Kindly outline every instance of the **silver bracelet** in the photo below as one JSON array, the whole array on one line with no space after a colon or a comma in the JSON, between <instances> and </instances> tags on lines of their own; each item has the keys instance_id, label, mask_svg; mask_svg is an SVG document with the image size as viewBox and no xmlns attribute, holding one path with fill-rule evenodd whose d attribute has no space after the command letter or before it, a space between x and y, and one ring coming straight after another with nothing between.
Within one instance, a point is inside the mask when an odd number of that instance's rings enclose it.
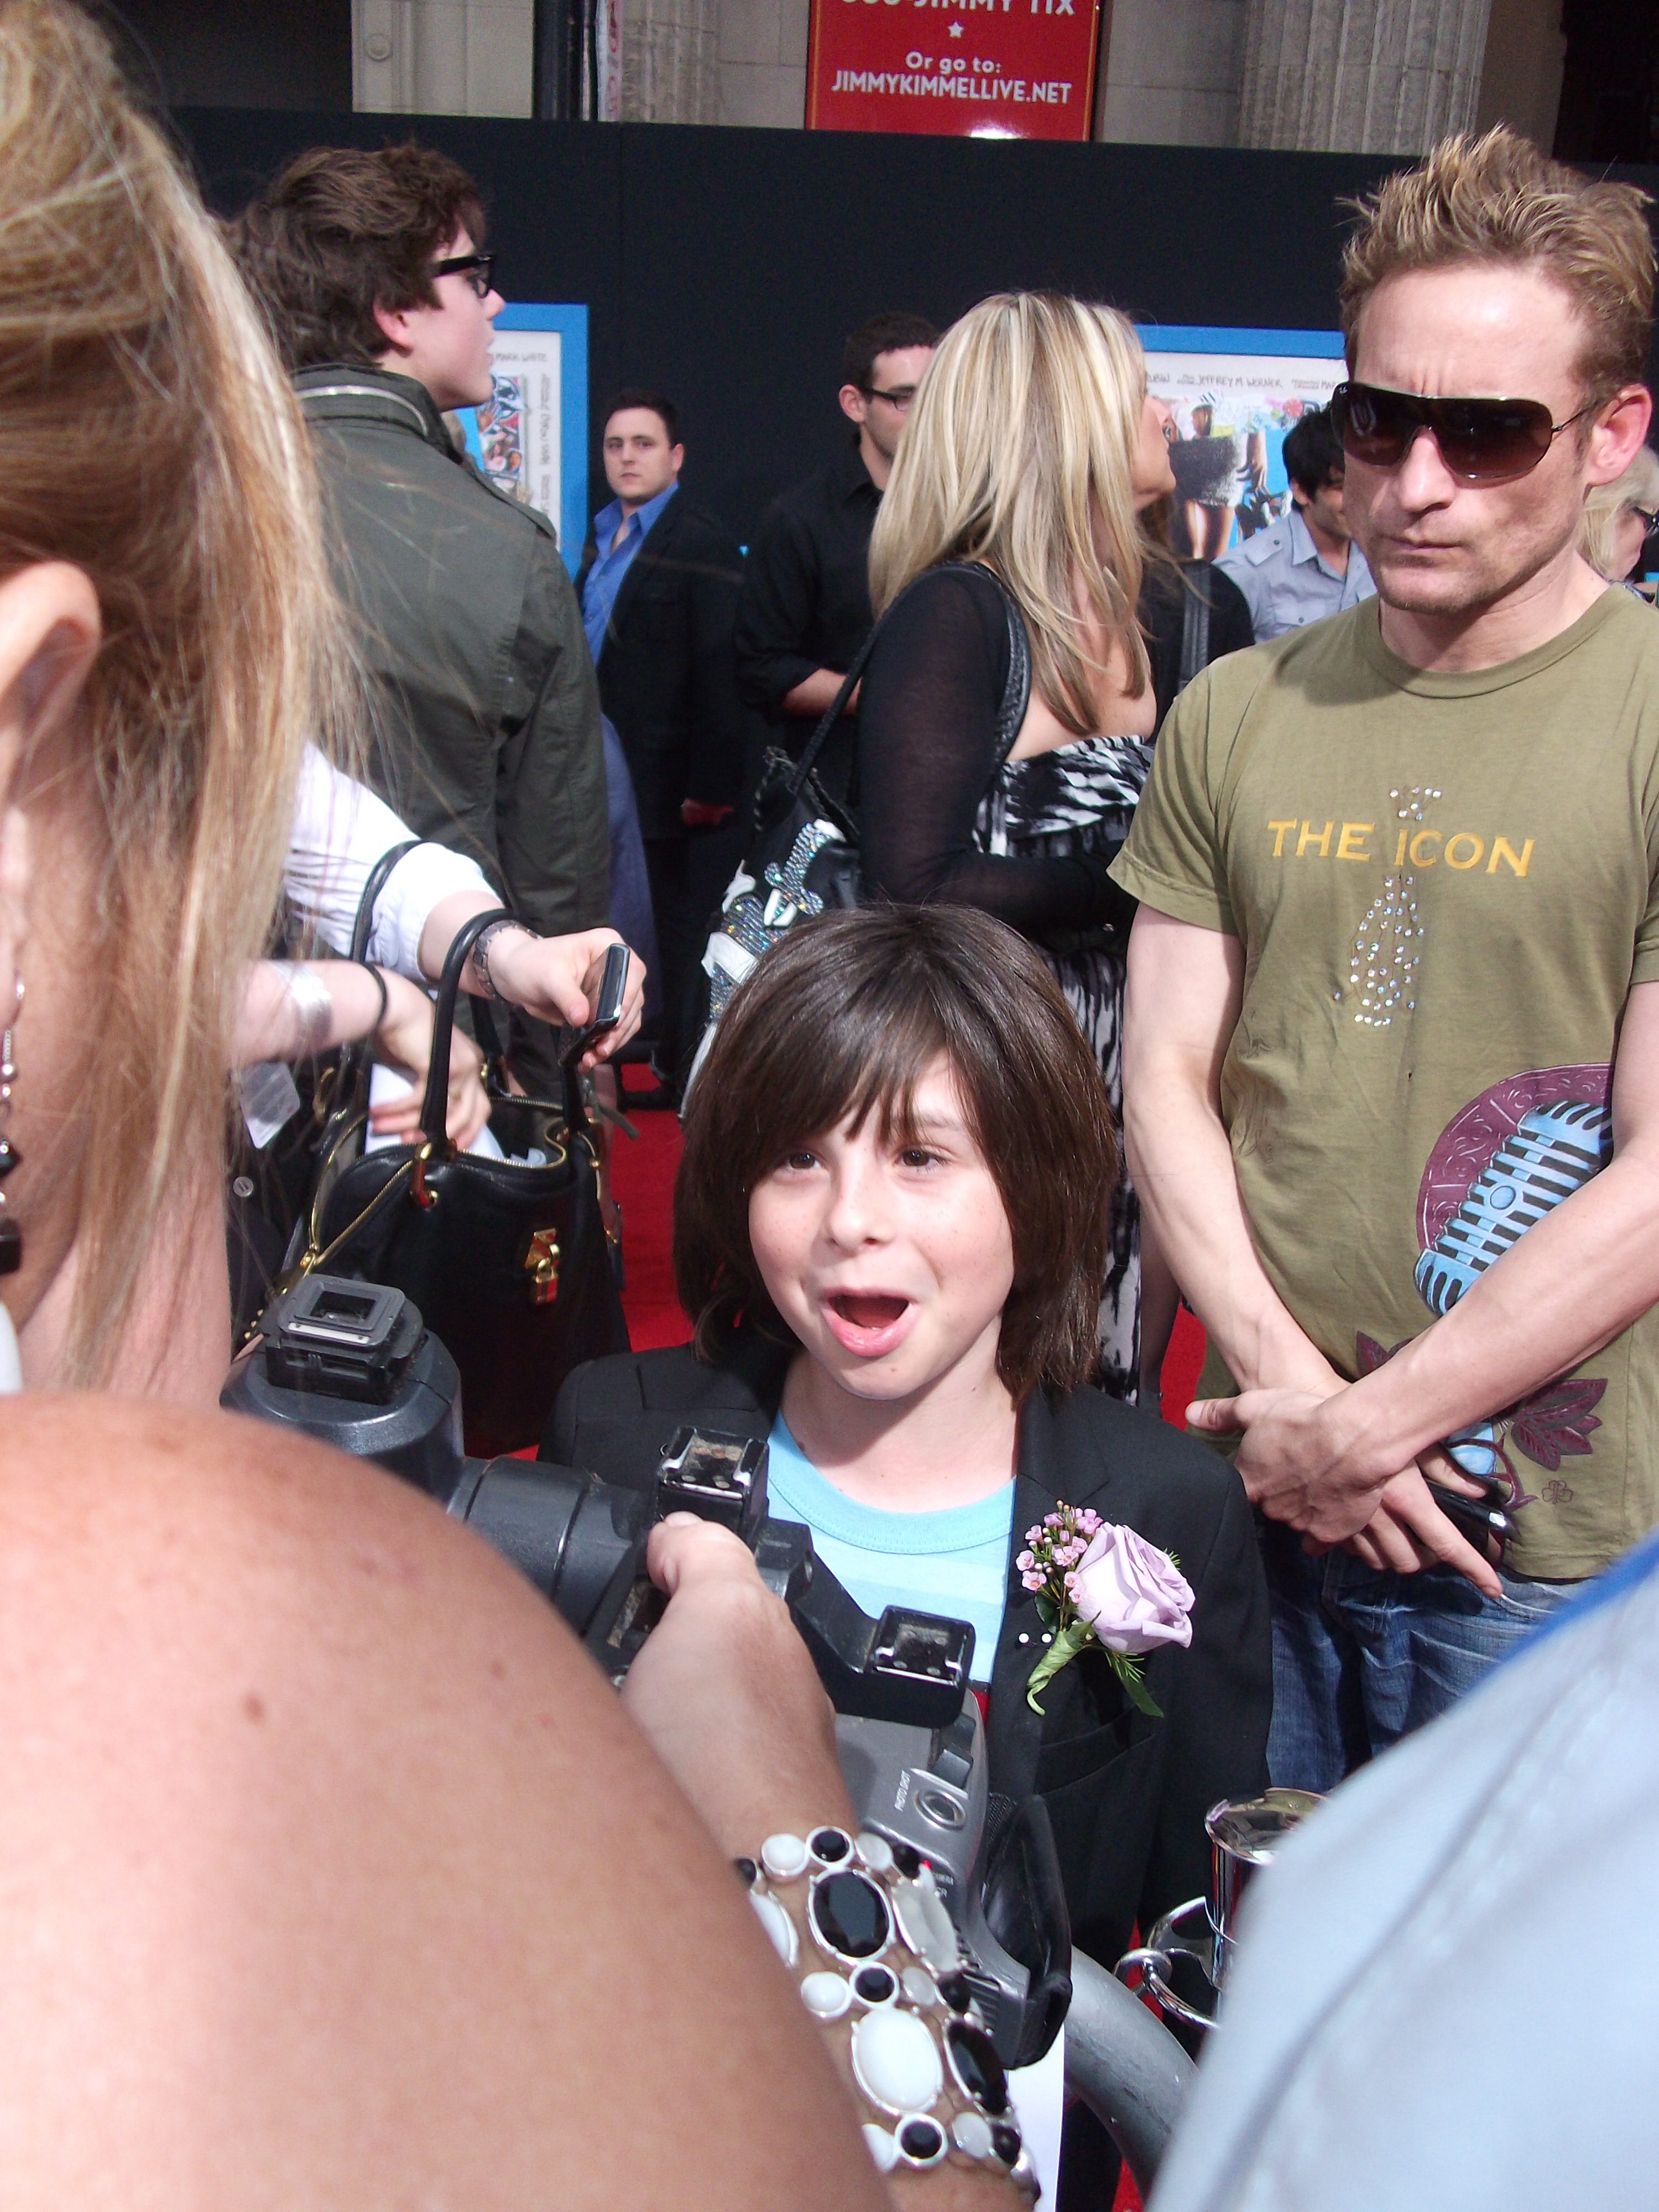
<instances>
[{"instance_id":1,"label":"silver bracelet","mask_svg":"<svg viewBox=\"0 0 1659 2212\"><path fill-rule=\"evenodd\" d=\"M502 916L487 925L480 933L472 947L471 958L486 996L492 1001L503 1004L503 995L495 982L489 966L489 949L495 939L504 932L517 930L534 939L537 935L526 925L512 917Z\"/></svg>"},{"instance_id":2,"label":"silver bracelet","mask_svg":"<svg viewBox=\"0 0 1659 2212\"><path fill-rule=\"evenodd\" d=\"M809 2010L825 2029L848 2022L849 2067L862 2103L864 2139L879 2171L975 2165L1012 2181L1031 2204L1042 2192L1011 2101L1006 2070L985 2028L956 1930L927 1866L915 1849L865 1831L856 1837L827 1825L804 1838L781 1832L766 1838L758 1858L734 1862L754 1908Z\"/></svg>"},{"instance_id":3,"label":"silver bracelet","mask_svg":"<svg viewBox=\"0 0 1659 2212\"><path fill-rule=\"evenodd\" d=\"M292 961L278 960L270 963L283 977L287 994L300 1022L301 1054L310 1056L326 1048L333 1023L333 1002L327 987L313 970Z\"/></svg>"}]
</instances>

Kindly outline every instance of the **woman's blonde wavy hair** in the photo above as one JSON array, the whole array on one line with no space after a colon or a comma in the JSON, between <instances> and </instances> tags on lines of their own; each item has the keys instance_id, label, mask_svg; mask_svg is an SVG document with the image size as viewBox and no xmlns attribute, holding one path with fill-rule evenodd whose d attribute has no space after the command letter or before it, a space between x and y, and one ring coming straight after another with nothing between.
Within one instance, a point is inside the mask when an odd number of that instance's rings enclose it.
<instances>
[{"instance_id":1,"label":"woman's blonde wavy hair","mask_svg":"<svg viewBox=\"0 0 1659 2212\"><path fill-rule=\"evenodd\" d=\"M1630 465L1616 480L1591 488L1586 495L1579 550L1597 573L1615 581L1624 580L1613 574L1617 564L1613 544L1614 528L1626 507L1650 514L1659 509L1659 457L1650 447L1640 447Z\"/></svg>"},{"instance_id":2,"label":"woman's blonde wavy hair","mask_svg":"<svg viewBox=\"0 0 1659 2212\"><path fill-rule=\"evenodd\" d=\"M1085 611L1127 662L1129 696L1139 696L1151 678L1136 612L1146 556L1133 508L1130 473L1146 398L1145 356L1131 325L1116 311L1051 293L1007 293L983 300L948 331L930 361L902 435L873 532L870 563L872 599L878 616L913 578L943 561L980 561L996 571L1018 601L1031 638L1034 685L1065 726L1081 737L1097 729L1095 683L1103 665L1085 647Z\"/></svg>"},{"instance_id":3,"label":"woman's blonde wavy hair","mask_svg":"<svg viewBox=\"0 0 1659 2212\"><path fill-rule=\"evenodd\" d=\"M0 7L0 575L57 559L82 568L96 588L104 630L74 739L102 842L99 897L76 921L90 989L84 1006L86 1140L73 1169L78 1182L77 1273L61 1382L94 1386L106 1374L146 1270L167 1266L179 1289L190 1249L177 1233L182 1204L217 1194L226 1153L230 1029L244 963L264 950L274 916L302 739L336 729L343 690L307 433L292 394L219 237L162 137L125 94L106 43L83 15L58 0L6 0Z\"/></svg>"}]
</instances>

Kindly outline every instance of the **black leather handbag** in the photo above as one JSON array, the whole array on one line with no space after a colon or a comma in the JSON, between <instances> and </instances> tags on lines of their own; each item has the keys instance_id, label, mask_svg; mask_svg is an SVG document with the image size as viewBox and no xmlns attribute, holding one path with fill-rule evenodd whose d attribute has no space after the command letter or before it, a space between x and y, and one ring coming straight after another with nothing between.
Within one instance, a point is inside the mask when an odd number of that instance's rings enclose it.
<instances>
[{"instance_id":1,"label":"black leather handbag","mask_svg":"<svg viewBox=\"0 0 1659 2212\"><path fill-rule=\"evenodd\" d=\"M686 1085L695 1082L730 996L762 954L805 915L855 908L864 903L860 829L850 809L832 799L816 771L818 762L863 674L886 619L923 578L917 577L898 595L867 636L798 762L777 747L768 750L753 805L753 836L714 919L702 965L710 980L703 1031ZM983 564L951 562L945 567L975 568L995 583L1006 604L1010 669L998 717L996 774L1013 747L1029 706L1031 668L1029 637L1019 607L1002 580Z\"/></svg>"},{"instance_id":2,"label":"black leather handbag","mask_svg":"<svg viewBox=\"0 0 1659 2212\"><path fill-rule=\"evenodd\" d=\"M564 1377L582 1361L629 1348L600 1206L599 1157L576 1074L567 1073L562 1101L532 1100L507 1091L500 1080L495 1031L484 1006L474 1005L480 1042L488 1056L492 1127L509 1158L497 1160L457 1151L445 1134L451 1036L461 973L477 937L504 908L471 917L451 945L438 990L433 1046L418 1141L364 1152L367 1106L355 1083L331 1116L310 1205L295 1239L304 1238L283 1284L319 1270L394 1286L408 1296L456 1361L460 1375L466 1450L490 1457L537 1443Z\"/></svg>"}]
</instances>

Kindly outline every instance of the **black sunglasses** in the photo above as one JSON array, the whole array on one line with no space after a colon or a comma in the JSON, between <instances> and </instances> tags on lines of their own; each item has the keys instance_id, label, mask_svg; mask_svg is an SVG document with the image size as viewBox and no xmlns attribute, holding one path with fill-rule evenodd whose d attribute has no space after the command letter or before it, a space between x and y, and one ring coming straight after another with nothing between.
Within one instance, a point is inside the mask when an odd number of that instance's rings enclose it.
<instances>
[{"instance_id":1,"label":"black sunglasses","mask_svg":"<svg viewBox=\"0 0 1659 2212\"><path fill-rule=\"evenodd\" d=\"M478 252L441 259L434 265L432 274L435 276L449 274L463 274L467 276L473 293L481 300L487 296L491 288L493 266L495 257L492 252Z\"/></svg>"},{"instance_id":2,"label":"black sunglasses","mask_svg":"<svg viewBox=\"0 0 1659 2212\"><path fill-rule=\"evenodd\" d=\"M1346 455L1366 465L1384 469L1399 467L1422 429L1431 432L1447 471L1467 484L1489 488L1520 479L1537 468L1550 450L1554 437L1593 410L1593 403L1557 424L1542 402L1516 398L1425 397L1346 380L1334 389L1329 404L1330 418Z\"/></svg>"},{"instance_id":3,"label":"black sunglasses","mask_svg":"<svg viewBox=\"0 0 1659 2212\"><path fill-rule=\"evenodd\" d=\"M1633 501L1626 502L1630 511L1644 521L1646 532L1651 536L1659 528L1659 510L1647 510Z\"/></svg>"},{"instance_id":4,"label":"black sunglasses","mask_svg":"<svg viewBox=\"0 0 1659 2212\"><path fill-rule=\"evenodd\" d=\"M867 398L884 400L901 411L908 409L915 399L917 387L913 386L884 390L872 386L860 387Z\"/></svg>"}]
</instances>

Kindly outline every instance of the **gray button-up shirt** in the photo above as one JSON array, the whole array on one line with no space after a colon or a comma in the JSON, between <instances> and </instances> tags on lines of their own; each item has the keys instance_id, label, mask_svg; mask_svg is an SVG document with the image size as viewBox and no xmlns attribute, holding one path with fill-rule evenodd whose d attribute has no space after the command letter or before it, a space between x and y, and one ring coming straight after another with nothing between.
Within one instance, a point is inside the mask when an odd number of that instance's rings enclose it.
<instances>
[{"instance_id":1,"label":"gray button-up shirt","mask_svg":"<svg viewBox=\"0 0 1659 2212\"><path fill-rule=\"evenodd\" d=\"M1346 574L1339 575L1319 553L1299 510L1293 507L1286 517L1221 554L1216 563L1240 588L1249 605L1257 643L1348 608L1375 593L1376 587L1364 556L1357 544L1351 544Z\"/></svg>"}]
</instances>

